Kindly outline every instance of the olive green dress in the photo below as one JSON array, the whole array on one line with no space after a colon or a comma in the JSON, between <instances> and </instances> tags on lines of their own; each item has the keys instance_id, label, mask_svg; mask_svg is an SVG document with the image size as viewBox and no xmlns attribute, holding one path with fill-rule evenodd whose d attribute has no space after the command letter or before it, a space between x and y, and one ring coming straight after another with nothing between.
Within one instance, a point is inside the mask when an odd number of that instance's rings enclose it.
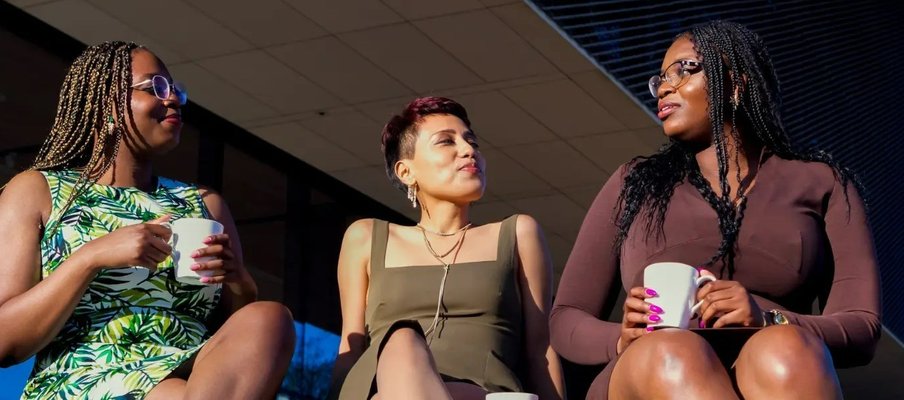
<instances>
[{"instance_id":1,"label":"olive green dress","mask_svg":"<svg viewBox=\"0 0 904 400\"><path fill-rule=\"evenodd\" d=\"M456 263L451 266L444 293L443 309L436 330L427 339L438 369L444 380L474 383L491 392L520 391L522 386L516 374L523 348L523 321L515 251L515 228L517 216L511 216L501 223L496 260L489 261ZM375 220L373 226L369 291L365 317L368 347L347 375L338 395L340 399L358 400L367 399L373 394L379 348L385 336L400 321L416 321L424 331L431 325L434 317L443 267L439 265L384 268L389 226L386 221Z\"/></svg>"}]
</instances>

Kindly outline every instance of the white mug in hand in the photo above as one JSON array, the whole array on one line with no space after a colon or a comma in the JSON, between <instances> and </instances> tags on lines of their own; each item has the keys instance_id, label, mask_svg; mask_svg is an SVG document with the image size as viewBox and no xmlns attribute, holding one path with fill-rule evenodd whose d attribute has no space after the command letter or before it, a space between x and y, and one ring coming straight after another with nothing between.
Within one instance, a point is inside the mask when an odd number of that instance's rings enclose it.
<instances>
[{"instance_id":1,"label":"white mug in hand","mask_svg":"<svg viewBox=\"0 0 904 400\"><path fill-rule=\"evenodd\" d=\"M713 275L701 275L695 267L686 264L675 262L661 262L648 265L644 271L644 287L656 291L658 295L644 300L648 303L659 306L663 311L659 316L661 321L647 325L655 327L674 327L687 330L691 318L698 313L703 301L696 302L696 297L698 289L702 284L717 280Z\"/></svg>"},{"instance_id":2,"label":"white mug in hand","mask_svg":"<svg viewBox=\"0 0 904 400\"><path fill-rule=\"evenodd\" d=\"M195 259L191 257L192 252L208 246L202 241L209 236L224 233L224 228L222 224L214 220L199 218L180 218L168 224L172 230L172 236L170 242L173 248L172 256L175 268L176 280L183 283L194 284L200 284L200 278L209 276L209 271L198 272L191 270L191 266L196 263L217 259L213 257L202 257Z\"/></svg>"},{"instance_id":3,"label":"white mug in hand","mask_svg":"<svg viewBox=\"0 0 904 400\"><path fill-rule=\"evenodd\" d=\"M500 392L498 393L490 393L486 395L485 399L488 400L537 400L540 398L535 394L519 392Z\"/></svg>"}]
</instances>

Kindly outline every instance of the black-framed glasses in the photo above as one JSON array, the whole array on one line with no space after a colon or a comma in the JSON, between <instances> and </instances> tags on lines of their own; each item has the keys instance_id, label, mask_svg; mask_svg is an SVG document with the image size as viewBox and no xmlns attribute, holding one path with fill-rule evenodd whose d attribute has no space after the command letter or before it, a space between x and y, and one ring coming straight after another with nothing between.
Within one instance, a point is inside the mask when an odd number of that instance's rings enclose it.
<instances>
[{"instance_id":1,"label":"black-framed glasses","mask_svg":"<svg viewBox=\"0 0 904 400\"><path fill-rule=\"evenodd\" d=\"M654 98L658 98L658 91L664 81L674 88L677 88L684 84L690 75L701 70L703 66L701 62L692 60L678 60L667 67L663 73L652 76L649 80L648 85L650 92Z\"/></svg>"},{"instance_id":2,"label":"black-framed glasses","mask_svg":"<svg viewBox=\"0 0 904 400\"><path fill-rule=\"evenodd\" d=\"M168 100L173 93L180 105L186 105L188 96L184 86L179 82L170 82L167 78L161 75L155 75L150 78L132 85L131 87L140 90L150 93L161 100Z\"/></svg>"}]
</instances>

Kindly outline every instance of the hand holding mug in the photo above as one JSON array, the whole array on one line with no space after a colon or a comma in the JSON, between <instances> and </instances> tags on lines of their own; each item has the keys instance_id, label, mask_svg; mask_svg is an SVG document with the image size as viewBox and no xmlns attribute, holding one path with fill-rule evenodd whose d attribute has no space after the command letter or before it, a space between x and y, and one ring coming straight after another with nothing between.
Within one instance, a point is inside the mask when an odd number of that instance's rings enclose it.
<instances>
[{"instance_id":1,"label":"hand holding mug","mask_svg":"<svg viewBox=\"0 0 904 400\"><path fill-rule=\"evenodd\" d=\"M659 313L657 321L653 321L650 325L687 329L691 318L702 308L703 303L697 301L698 288L705 283L715 281L716 277L708 273L702 273L697 269L687 264L676 262L661 262L648 265L644 270L644 286L657 292L656 305L665 311ZM647 298L645 302L651 302L652 299Z\"/></svg>"},{"instance_id":2,"label":"hand holding mug","mask_svg":"<svg viewBox=\"0 0 904 400\"><path fill-rule=\"evenodd\" d=\"M243 266L236 262L235 257L228 234L222 233L210 235L203 239L203 243L208 246L195 250L190 256L195 260L190 269L201 275L200 282L209 284L232 283L241 282L247 274Z\"/></svg>"},{"instance_id":3,"label":"hand holding mug","mask_svg":"<svg viewBox=\"0 0 904 400\"><path fill-rule=\"evenodd\" d=\"M697 292L697 298L703 302L700 308L701 319L704 323L717 316L717 318L712 327L717 328L728 326L742 326L747 327L763 325L762 311L743 285L736 281L717 280L706 284Z\"/></svg>"},{"instance_id":4,"label":"hand holding mug","mask_svg":"<svg viewBox=\"0 0 904 400\"><path fill-rule=\"evenodd\" d=\"M167 215L145 223L121 227L105 235L90 241L73 253L73 257L84 257L92 268L102 269L123 268L139 266L155 271L159 263L165 260L171 253L172 249L168 242L171 235L171 229L165 225L171 217Z\"/></svg>"},{"instance_id":5,"label":"hand holding mug","mask_svg":"<svg viewBox=\"0 0 904 400\"><path fill-rule=\"evenodd\" d=\"M644 300L650 298L654 298L658 295L654 290L641 287L634 287L629 290L628 295L623 306L623 315L621 335L618 341L616 352L620 354L635 340L648 332L652 331L652 327L647 327L647 324L657 323L662 319L659 316L663 311L660 307Z\"/></svg>"}]
</instances>

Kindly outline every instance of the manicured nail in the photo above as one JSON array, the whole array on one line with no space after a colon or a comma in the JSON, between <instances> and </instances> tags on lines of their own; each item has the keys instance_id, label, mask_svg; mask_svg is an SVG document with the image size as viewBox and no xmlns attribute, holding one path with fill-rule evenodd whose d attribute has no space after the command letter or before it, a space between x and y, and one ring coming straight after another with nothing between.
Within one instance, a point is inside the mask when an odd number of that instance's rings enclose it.
<instances>
[{"instance_id":1,"label":"manicured nail","mask_svg":"<svg viewBox=\"0 0 904 400\"><path fill-rule=\"evenodd\" d=\"M198 270L200 268L200 264L199 263L195 263L190 266L191 271L192 270Z\"/></svg>"},{"instance_id":2,"label":"manicured nail","mask_svg":"<svg viewBox=\"0 0 904 400\"><path fill-rule=\"evenodd\" d=\"M200 282L203 283L208 283L210 282L210 278L206 277L202 277L201 279L200 277Z\"/></svg>"},{"instance_id":3,"label":"manicured nail","mask_svg":"<svg viewBox=\"0 0 904 400\"><path fill-rule=\"evenodd\" d=\"M203 243L208 244L213 241L213 237L211 236L207 236L209 237L204 238Z\"/></svg>"},{"instance_id":4,"label":"manicured nail","mask_svg":"<svg viewBox=\"0 0 904 400\"><path fill-rule=\"evenodd\" d=\"M650 306L650 311L659 314L663 313L663 310L659 306L652 304Z\"/></svg>"},{"instance_id":5,"label":"manicured nail","mask_svg":"<svg viewBox=\"0 0 904 400\"><path fill-rule=\"evenodd\" d=\"M650 321L655 322L659 322L661 321L661 317L660 317L656 314L651 314L648 318Z\"/></svg>"},{"instance_id":6,"label":"manicured nail","mask_svg":"<svg viewBox=\"0 0 904 400\"><path fill-rule=\"evenodd\" d=\"M654 296L652 297L658 296L658 294L655 290L647 288L645 291L645 293L649 296Z\"/></svg>"},{"instance_id":7,"label":"manicured nail","mask_svg":"<svg viewBox=\"0 0 904 400\"><path fill-rule=\"evenodd\" d=\"M705 328L705 322L702 320L700 320L699 323L699 328Z\"/></svg>"},{"instance_id":8,"label":"manicured nail","mask_svg":"<svg viewBox=\"0 0 904 400\"><path fill-rule=\"evenodd\" d=\"M201 252L199 251L194 251L191 255L190 257L195 258L199 257L201 254Z\"/></svg>"},{"instance_id":9,"label":"manicured nail","mask_svg":"<svg viewBox=\"0 0 904 400\"><path fill-rule=\"evenodd\" d=\"M645 328L646 332L649 333L654 331L654 327L649 326Z\"/></svg>"}]
</instances>

